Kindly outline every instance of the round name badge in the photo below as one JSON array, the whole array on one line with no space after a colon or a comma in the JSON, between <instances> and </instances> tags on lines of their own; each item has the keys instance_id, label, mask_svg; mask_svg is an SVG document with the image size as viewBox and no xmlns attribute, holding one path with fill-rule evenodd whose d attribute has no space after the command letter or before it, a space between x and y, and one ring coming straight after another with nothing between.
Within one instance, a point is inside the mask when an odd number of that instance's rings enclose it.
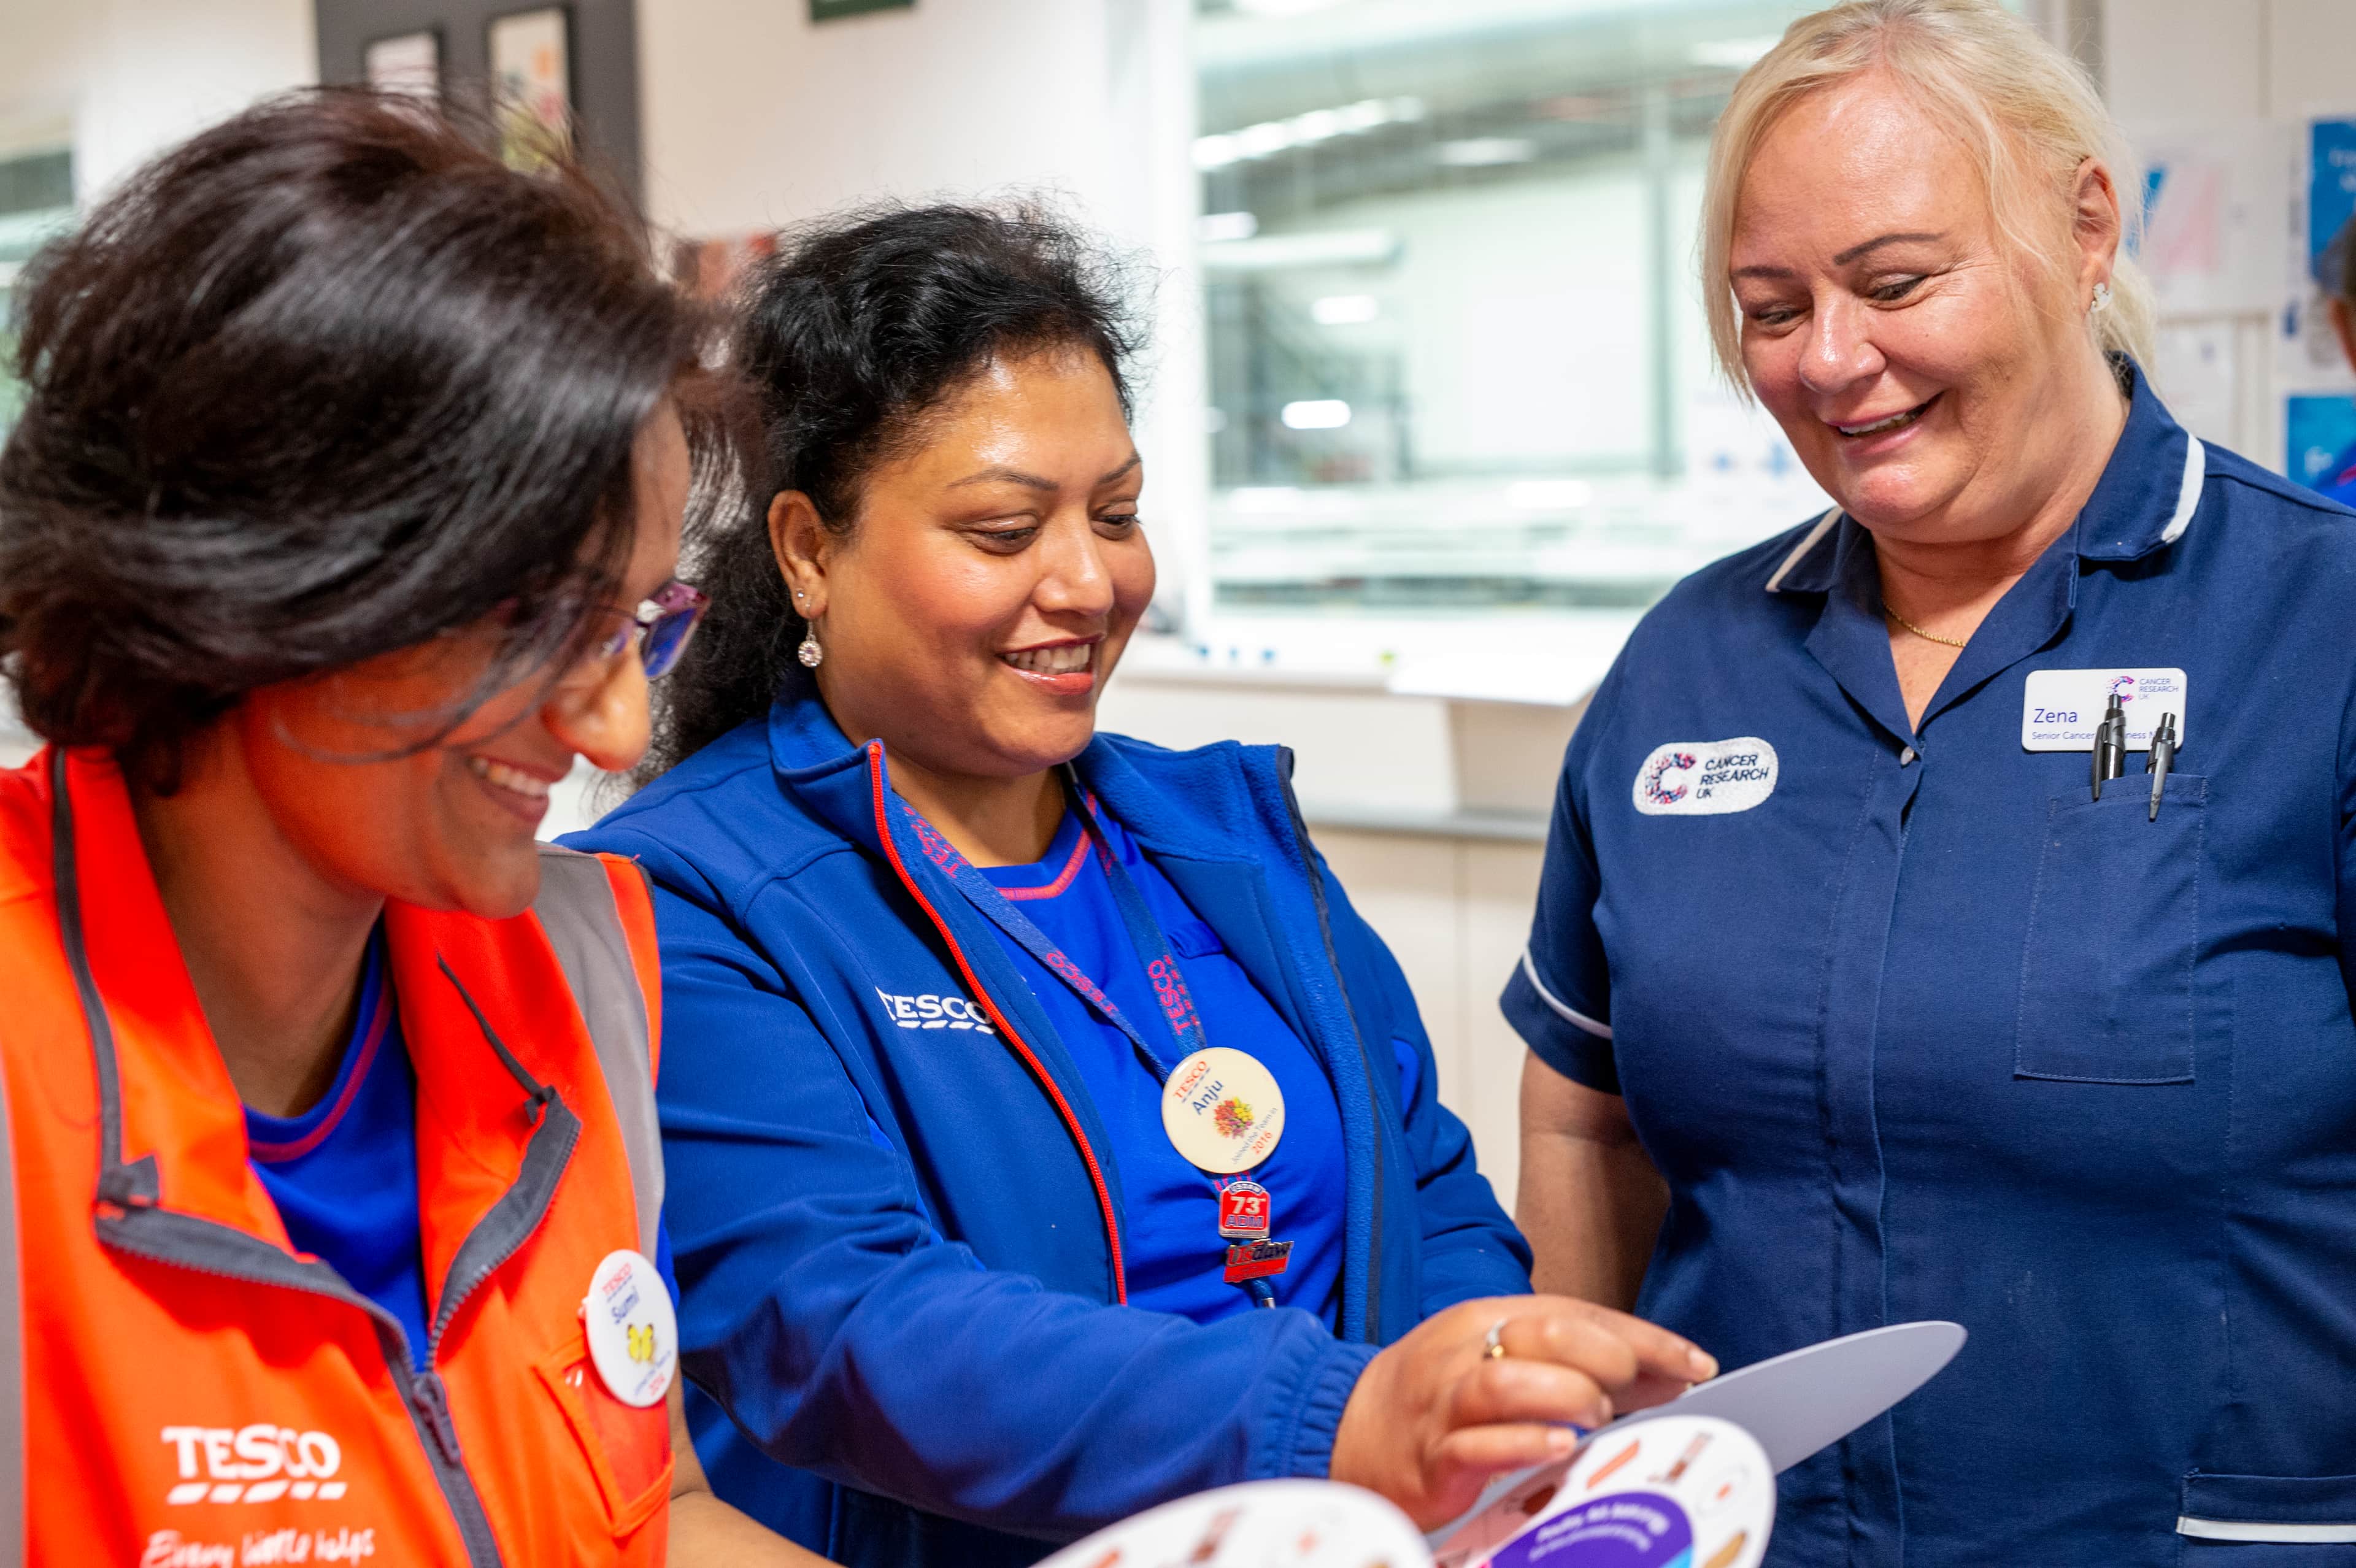
<instances>
[{"instance_id":1,"label":"round name badge","mask_svg":"<svg viewBox=\"0 0 2356 1568\"><path fill-rule=\"evenodd\" d=\"M1274 1151L1282 1136L1284 1109L1281 1093L1271 1072L1253 1056L1236 1049L1211 1047L1195 1053L1178 1065L1166 1081L1161 1107L1165 1131L1176 1151L1199 1168L1211 1174L1235 1174L1257 1167Z\"/></svg>"},{"instance_id":2,"label":"round name badge","mask_svg":"<svg viewBox=\"0 0 2356 1568\"><path fill-rule=\"evenodd\" d=\"M616 1398L633 1407L650 1407L664 1401L676 1373L678 1352L677 1321L669 1292L654 1264L637 1251L623 1249L609 1253L595 1268L582 1310L591 1360L601 1381Z\"/></svg>"}]
</instances>

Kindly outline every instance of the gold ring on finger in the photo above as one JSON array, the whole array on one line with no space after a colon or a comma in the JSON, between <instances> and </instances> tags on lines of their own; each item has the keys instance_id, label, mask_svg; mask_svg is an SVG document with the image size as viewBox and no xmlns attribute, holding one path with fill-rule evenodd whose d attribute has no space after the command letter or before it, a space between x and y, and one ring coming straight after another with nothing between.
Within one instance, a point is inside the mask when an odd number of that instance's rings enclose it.
<instances>
[{"instance_id":1,"label":"gold ring on finger","mask_svg":"<svg viewBox=\"0 0 2356 1568\"><path fill-rule=\"evenodd\" d=\"M1487 1330L1483 1341L1483 1358L1492 1360L1504 1359L1507 1353L1502 1342L1502 1333L1510 1318L1501 1317L1494 1322Z\"/></svg>"}]
</instances>

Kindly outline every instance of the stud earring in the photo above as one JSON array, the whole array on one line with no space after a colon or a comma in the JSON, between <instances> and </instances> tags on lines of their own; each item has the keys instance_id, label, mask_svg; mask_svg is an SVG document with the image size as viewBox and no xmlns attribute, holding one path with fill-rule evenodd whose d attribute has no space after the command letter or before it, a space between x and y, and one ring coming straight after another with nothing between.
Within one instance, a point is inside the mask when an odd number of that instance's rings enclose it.
<instances>
[{"instance_id":1,"label":"stud earring","mask_svg":"<svg viewBox=\"0 0 2356 1568\"><path fill-rule=\"evenodd\" d=\"M2108 308L2112 302L2112 287L2107 282L2097 282L2094 287L2092 303L2089 308L2090 313L2099 312Z\"/></svg>"},{"instance_id":2,"label":"stud earring","mask_svg":"<svg viewBox=\"0 0 2356 1568\"><path fill-rule=\"evenodd\" d=\"M814 627L809 627L797 651L797 656L802 667L814 669L820 664L824 656L823 650L817 638Z\"/></svg>"}]
</instances>

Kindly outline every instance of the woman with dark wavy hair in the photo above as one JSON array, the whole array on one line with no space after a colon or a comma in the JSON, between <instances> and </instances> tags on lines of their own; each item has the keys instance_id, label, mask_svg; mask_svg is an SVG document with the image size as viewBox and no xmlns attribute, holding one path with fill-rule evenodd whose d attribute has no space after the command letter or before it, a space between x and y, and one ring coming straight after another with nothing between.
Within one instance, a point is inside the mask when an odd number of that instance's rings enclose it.
<instances>
[{"instance_id":1,"label":"woman with dark wavy hair","mask_svg":"<svg viewBox=\"0 0 2356 1568\"><path fill-rule=\"evenodd\" d=\"M535 844L551 788L579 760L626 769L647 744L647 684L677 660L703 602L673 574L693 481L741 474L722 385L698 366L707 323L651 272L637 222L568 163L526 177L413 103L340 91L289 97L242 114L157 160L37 262L25 295L17 367L29 398L0 458L0 669L46 751L0 779L0 1455L4 1560L76 1562L692 1563L810 1560L714 1500L682 1440L650 1081L661 1040L649 900L634 869Z\"/></svg>"},{"instance_id":2,"label":"woman with dark wavy hair","mask_svg":"<svg viewBox=\"0 0 2356 1568\"><path fill-rule=\"evenodd\" d=\"M1155 582L1129 422L1130 341L1114 268L1040 211L937 207L882 212L806 233L757 280L739 347L765 404L774 491L694 549L719 597L712 627L668 689L652 784L579 842L636 858L654 880L673 1052L659 1093L683 1289L683 1354L702 1390L690 1413L720 1494L844 1563L969 1568L1034 1562L1057 1541L1191 1490L1254 1477L1326 1475L1378 1489L1430 1526L1466 1508L1486 1476L1566 1451L1569 1423L1664 1397L1713 1369L1688 1343L1615 1312L1527 1294L1526 1253L1436 1093L1434 1058L1400 970L1315 852L1292 799L1284 752L1225 744L1183 754L1094 731L1094 709Z\"/></svg>"}]
</instances>

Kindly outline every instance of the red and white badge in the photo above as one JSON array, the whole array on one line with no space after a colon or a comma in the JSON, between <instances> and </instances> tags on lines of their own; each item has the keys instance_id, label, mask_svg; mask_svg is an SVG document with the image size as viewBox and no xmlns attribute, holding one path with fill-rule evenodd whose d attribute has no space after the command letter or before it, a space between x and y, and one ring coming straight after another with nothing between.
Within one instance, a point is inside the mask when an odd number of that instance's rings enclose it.
<instances>
[{"instance_id":1,"label":"red and white badge","mask_svg":"<svg viewBox=\"0 0 2356 1568\"><path fill-rule=\"evenodd\" d=\"M677 1372L678 1330L670 1296L653 1263L634 1250L623 1249L608 1253L596 1267L582 1311L592 1363L607 1389L623 1403L644 1408L662 1403Z\"/></svg>"},{"instance_id":2,"label":"red and white badge","mask_svg":"<svg viewBox=\"0 0 2356 1568\"><path fill-rule=\"evenodd\" d=\"M1270 1234L1273 1211L1269 1191L1262 1186L1246 1179L1226 1184L1220 1191L1219 1234L1228 1240L1260 1240Z\"/></svg>"}]
</instances>

